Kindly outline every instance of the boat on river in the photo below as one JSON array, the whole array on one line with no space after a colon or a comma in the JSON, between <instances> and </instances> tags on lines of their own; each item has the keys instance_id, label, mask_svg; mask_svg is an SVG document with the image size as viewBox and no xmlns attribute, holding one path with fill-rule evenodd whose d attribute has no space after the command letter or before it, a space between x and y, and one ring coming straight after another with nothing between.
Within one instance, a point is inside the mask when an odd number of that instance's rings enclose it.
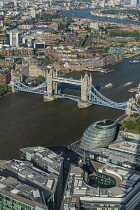
<instances>
[{"instance_id":1,"label":"boat on river","mask_svg":"<svg viewBox=\"0 0 140 210\"><path fill-rule=\"evenodd\" d=\"M127 91L130 93L137 92L138 90L138 88L131 88Z\"/></svg>"},{"instance_id":2,"label":"boat on river","mask_svg":"<svg viewBox=\"0 0 140 210\"><path fill-rule=\"evenodd\" d=\"M132 60L134 61L129 61L130 64L135 64L140 62L139 60Z\"/></svg>"},{"instance_id":3,"label":"boat on river","mask_svg":"<svg viewBox=\"0 0 140 210\"><path fill-rule=\"evenodd\" d=\"M104 69L102 68L98 67L100 68L95 68L91 66L92 67L86 67L85 66L84 71L96 72L100 72Z\"/></svg>"},{"instance_id":4,"label":"boat on river","mask_svg":"<svg viewBox=\"0 0 140 210\"><path fill-rule=\"evenodd\" d=\"M138 92L136 93L140 92L140 83L137 87L131 88L128 90L129 93Z\"/></svg>"},{"instance_id":5,"label":"boat on river","mask_svg":"<svg viewBox=\"0 0 140 210\"><path fill-rule=\"evenodd\" d=\"M109 70L111 69L105 69L105 72L103 73L107 73L115 71L114 68L113 69Z\"/></svg>"},{"instance_id":6,"label":"boat on river","mask_svg":"<svg viewBox=\"0 0 140 210\"><path fill-rule=\"evenodd\" d=\"M109 83L105 85L104 88L109 88L113 86L112 83Z\"/></svg>"},{"instance_id":7,"label":"boat on river","mask_svg":"<svg viewBox=\"0 0 140 210\"><path fill-rule=\"evenodd\" d=\"M111 69L108 68L106 69L100 68L102 67L95 68L91 66L92 67L88 66L90 67L86 67L85 66L84 71L96 72L107 73L114 71L114 69L109 70Z\"/></svg>"},{"instance_id":8,"label":"boat on river","mask_svg":"<svg viewBox=\"0 0 140 210\"><path fill-rule=\"evenodd\" d=\"M131 84L135 81L131 81L126 84Z\"/></svg>"}]
</instances>

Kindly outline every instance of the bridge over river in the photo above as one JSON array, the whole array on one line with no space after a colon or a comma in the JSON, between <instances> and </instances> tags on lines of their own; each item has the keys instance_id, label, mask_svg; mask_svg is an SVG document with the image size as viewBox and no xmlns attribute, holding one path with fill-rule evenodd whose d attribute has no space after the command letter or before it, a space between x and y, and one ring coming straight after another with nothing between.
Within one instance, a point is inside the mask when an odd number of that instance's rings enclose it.
<instances>
[{"instance_id":1,"label":"bridge over river","mask_svg":"<svg viewBox=\"0 0 140 210\"><path fill-rule=\"evenodd\" d=\"M127 102L123 102L119 103L113 101L109 99L103 95L93 86L92 82L92 78L91 74L90 77L87 73L79 80L78 80L71 78L58 77L56 72L52 70L48 70L46 76L46 80L41 84L35 87L31 87L24 84L21 81L17 80L13 77L11 82L10 83L12 90L13 94L16 91L23 91L23 92L39 94L43 95L44 99L45 102L55 100L53 99L62 98L77 101L79 109L80 108L85 108L93 104L121 110L123 110L128 114L135 112L136 112L140 113L140 107L136 102L134 98L129 99ZM74 85L79 87L81 91L81 95L80 97L72 95L64 94L61 91L58 87L62 83Z\"/></svg>"}]
</instances>

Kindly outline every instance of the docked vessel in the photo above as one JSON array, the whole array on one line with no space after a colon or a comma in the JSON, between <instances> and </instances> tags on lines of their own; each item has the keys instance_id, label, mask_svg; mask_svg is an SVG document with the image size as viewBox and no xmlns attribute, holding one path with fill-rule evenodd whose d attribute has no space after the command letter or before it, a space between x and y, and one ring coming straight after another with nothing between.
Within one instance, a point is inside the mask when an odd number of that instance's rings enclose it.
<instances>
[{"instance_id":1,"label":"docked vessel","mask_svg":"<svg viewBox=\"0 0 140 210\"><path fill-rule=\"evenodd\" d=\"M100 68L89 67L85 67L84 70L86 71L95 72L99 72L103 70L103 69L99 67Z\"/></svg>"},{"instance_id":2,"label":"docked vessel","mask_svg":"<svg viewBox=\"0 0 140 210\"><path fill-rule=\"evenodd\" d=\"M104 88L109 88L113 86L112 83L109 83L105 85Z\"/></svg>"},{"instance_id":3,"label":"docked vessel","mask_svg":"<svg viewBox=\"0 0 140 210\"><path fill-rule=\"evenodd\" d=\"M115 71L114 68L113 69L109 70L111 69L105 69L105 72L103 73L107 73Z\"/></svg>"},{"instance_id":4,"label":"docked vessel","mask_svg":"<svg viewBox=\"0 0 140 210\"><path fill-rule=\"evenodd\" d=\"M139 60L132 60L134 61L129 61L130 64L135 64L140 62Z\"/></svg>"},{"instance_id":5,"label":"docked vessel","mask_svg":"<svg viewBox=\"0 0 140 210\"><path fill-rule=\"evenodd\" d=\"M137 87L131 88L127 91L130 93L136 92L139 93L140 91L140 83Z\"/></svg>"},{"instance_id":6,"label":"docked vessel","mask_svg":"<svg viewBox=\"0 0 140 210\"><path fill-rule=\"evenodd\" d=\"M111 69L108 68L106 69L99 67L96 68L92 67L88 66L90 67L86 67L85 66L84 71L96 72L107 73L114 71L114 69L109 70Z\"/></svg>"},{"instance_id":7,"label":"docked vessel","mask_svg":"<svg viewBox=\"0 0 140 210\"><path fill-rule=\"evenodd\" d=\"M138 91L138 88L131 88L127 91L130 93L132 93Z\"/></svg>"},{"instance_id":8,"label":"docked vessel","mask_svg":"<svg viewBox=\"0 0 140 210\"><path fill-rule=\"evenodd\" d=\"M100 69L99 72L104 73L108 73L109 71L109 69Z\"/></svg>"}]
</instances>

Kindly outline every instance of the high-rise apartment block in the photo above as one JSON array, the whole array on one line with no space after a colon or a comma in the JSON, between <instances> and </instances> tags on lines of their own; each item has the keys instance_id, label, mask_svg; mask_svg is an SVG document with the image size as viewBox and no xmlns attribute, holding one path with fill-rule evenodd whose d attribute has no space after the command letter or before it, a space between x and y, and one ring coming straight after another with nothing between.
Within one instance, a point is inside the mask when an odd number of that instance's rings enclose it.
<instances>
[{"instance_id":1,"label":"high-rise apartment block","mask_svg":"<svg viewBox=\"0 0 140 210\"><path fill-rule=\"evenodd\" d=\"M34 8L31 8L31 17L34 18L36 17L36 12Z\"/></svg>"},{"instance_id":2,"label":"high-rise apartment block","mask_svg":"<svg viewBox=\"0 0 140 210\"><path fill-rule=\"evenodd\" d=\"M13 30L8 33L8 37L9 45L13 47L18 47L19 45L19 37L20 35L18 31L14 30Z\"/></svg>"},{"instance_id":3,"label":"high-rise apartment block","mask_svg":"<svg viewBox=\"0 0 140 210\"><path fill-rule=\"evenodd\" d=\"M137 4L137 0L131 0L131 6L136 6Z\"/></svg>"}]
</instances>

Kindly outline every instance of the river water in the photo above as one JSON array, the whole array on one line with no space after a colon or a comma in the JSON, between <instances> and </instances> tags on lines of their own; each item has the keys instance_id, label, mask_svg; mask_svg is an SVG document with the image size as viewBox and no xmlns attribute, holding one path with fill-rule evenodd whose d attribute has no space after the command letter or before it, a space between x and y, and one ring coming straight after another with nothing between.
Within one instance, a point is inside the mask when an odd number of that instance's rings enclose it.
<instances>
[{"instance_id":1,"label":"river water","mask_svg":"<svg viewBox=\"0 0 140 210\"><path fill-rule=\"evenodd\" d=\"M58 146L67 145L78 140L81 136L85 129L92 123L98 120L106 118L117 119L120 115L124 113L123 111L93 105L85 109L78 109L76 102L64 99L58 99L54 101L50 102L43 102L43 97L39 95L35 94L26 93L20 92L15 93L10 93L10 94L0 98L0 159L7 159L18 158L19 149L23 147L34 146L40 145L46 147L54 147ZM115 101L120 102L127 101L131 95L127 92L128 89L135 86L135 85L139 84L140 72L140 63L136 64L129 64L128 60L132 60L132 58L126 60L123 62L113 66L115 71L107 74L99 73L92 73L93 79L93 84L102 86L99 91L109 98ZM80 79L82 73L83 76L85 72L72 72L66 75L68 77L72 77L76 79ZM80 94L79 90L66 89L65 92L71 94L78 95ZM113 88L103 89L102 87L109 82L113 83ZM134 80L134 84L129 85L126 83L132 80Z\"/></svg>"},{"instance_id":2,"label":"river water","mask_svg":"<svg viewBox=\"0 0 140 210\"><path fill-rule=\"evenodd\" d=\"M96 12L97 9L82 9L84 10L79 9L77 10L63 11L59 11L58 14L60 15L64 15L70 17L86 18L91 19L102 21L106 21L110 22L121 23L128 24L139 25L140 27L140 22L136 21L124 20L117 19L115 18L99 17L91 15L90 16L90 11L92 11Z\"/></svg>"}]
</instances>

